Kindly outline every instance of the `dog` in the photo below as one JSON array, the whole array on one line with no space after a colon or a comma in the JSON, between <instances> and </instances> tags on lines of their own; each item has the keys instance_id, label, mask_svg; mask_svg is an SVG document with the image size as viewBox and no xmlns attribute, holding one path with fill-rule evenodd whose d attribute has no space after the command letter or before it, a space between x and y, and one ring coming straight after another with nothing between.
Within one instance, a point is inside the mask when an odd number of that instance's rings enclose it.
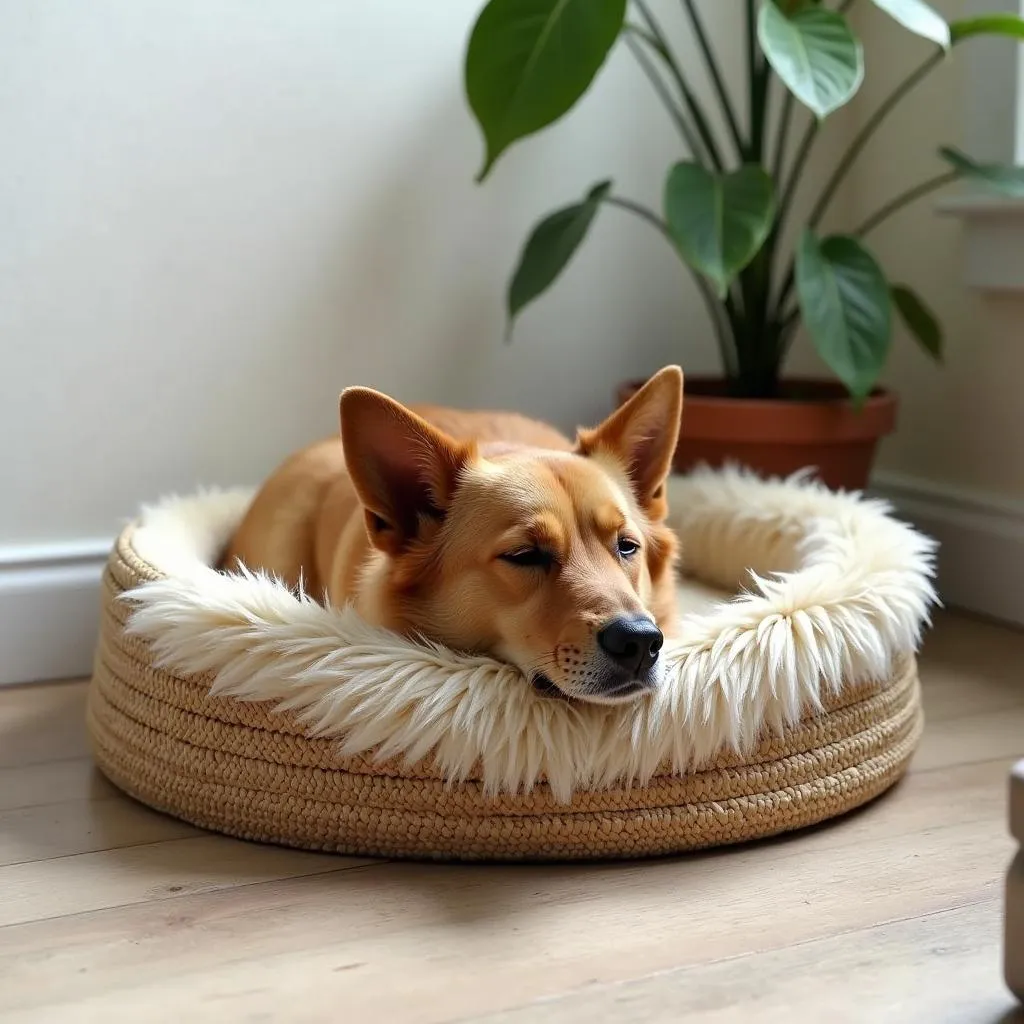
<instances>
[{"instance_id":1,"label":"dog","mask_svg":"<svg viewBox=\"0 0 1024 1024\"><path fill-rule=\"evenodd\" d=\"M513 413L473 412L429 406L407 407L372 389L349 387L340 396L341 435L314 445L288 458L262 486L227 548L221 567L263 571L336 607L351 604L370 623L462 651L489 655L518 667L540 692L570 700L610 704L636 699L658 687L662 670L661 647L675 626L677 541L667 524L666 483L677 442L683 399L683 373L678 366L664 367L597 428L578 431L574 443L554 428Z\"/></svg>"}]
</instances>

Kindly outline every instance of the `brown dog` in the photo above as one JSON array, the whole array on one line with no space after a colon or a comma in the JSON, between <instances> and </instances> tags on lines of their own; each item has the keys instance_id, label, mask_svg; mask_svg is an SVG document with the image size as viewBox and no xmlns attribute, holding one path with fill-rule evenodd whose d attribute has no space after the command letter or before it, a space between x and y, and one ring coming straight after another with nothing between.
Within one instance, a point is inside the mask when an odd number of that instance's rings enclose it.
<instances>
[{"instance_id":1,"label":"brown dog","mask_svg":"<svg viewBox=\"0 0 1024 1024\"><path fill-rule=\"evenodd\" d=\"M678 366L662 369L634 397L594 430L579 431L575 445L551 427L508 413L477 413L428 407L413 411L370 389L350 388L340 396L341 437L321 442L289 458L263 486L230 544L223 563L264 570L335 605L352 602L366 620L413 637L425 637L463 651L486 653L518 666L539 688L582 700L607 703L630 699L658 685L663 634L675 624L675 535L663 524L667 510L664 489L679 431L683 377Z\"/></svg>"}]
</instances>

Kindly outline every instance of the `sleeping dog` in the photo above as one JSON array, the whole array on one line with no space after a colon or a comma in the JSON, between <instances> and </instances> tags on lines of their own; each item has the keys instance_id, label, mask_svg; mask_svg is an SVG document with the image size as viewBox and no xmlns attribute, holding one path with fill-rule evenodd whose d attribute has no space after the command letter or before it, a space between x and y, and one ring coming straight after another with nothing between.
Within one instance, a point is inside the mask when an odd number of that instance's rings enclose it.
<instances>
[{"instance_id":1,"label":"sleeping dog","mask_svg":"<svg viewBox=\"0 0 1024 1024\"><path fill-rule=\"evenodd\" d=\"M578 431L574 443L550 426L509 413L464 411L433 407L408 408L369 388L348 388L340 398L341 435L295 453L264 483L230 543L222 566L263 570L338 607L351 602L367 621L412 637L429 639L459 650L487 654L516 665L541 690L581 701L614 703L637 698L659 685L663 639L674 625L676 538L667 527L665 486L677 440L683 396L682 370L666 366L598 428Z\"/></svg>"}]
</instances>

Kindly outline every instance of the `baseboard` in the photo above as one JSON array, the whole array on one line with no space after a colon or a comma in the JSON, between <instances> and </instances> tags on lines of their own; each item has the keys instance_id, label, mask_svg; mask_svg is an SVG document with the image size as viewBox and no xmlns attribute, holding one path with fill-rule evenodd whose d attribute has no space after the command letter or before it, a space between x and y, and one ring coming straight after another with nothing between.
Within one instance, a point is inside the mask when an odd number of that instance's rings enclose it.
<instances>
[{"instance_id":1,"label":"baseboard","mask_svg":"<svg viewBox=\"0 0 1024 1024\"><path fill-rule=\"evenodd\" d=\"M111 544L109 540L86 539L72 542L0 548L0 685L84 676L90 672L98 624L101 573Z\"/></svg>"},{"instance_id":2,"label":"baseboard","mask_svg":"<svg viewBox=\"0 0 1024 1024\"><path fill-rule=\"evenodd\" d=\"M1024 627L1024 504L989 494L943 485L901 474L881 472L873 479L872 492L890 501L899 516L935 538L940 544L938 559L938 588L944 604Z\"/></svg>"}]
</instances>

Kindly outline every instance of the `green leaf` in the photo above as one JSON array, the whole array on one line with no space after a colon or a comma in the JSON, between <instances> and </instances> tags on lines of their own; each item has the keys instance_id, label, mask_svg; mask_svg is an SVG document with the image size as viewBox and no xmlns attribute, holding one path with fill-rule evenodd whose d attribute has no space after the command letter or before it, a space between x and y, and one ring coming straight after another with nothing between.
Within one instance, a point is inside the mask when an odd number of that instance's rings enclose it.
<instances>
[{"instance_id":1,"label":"green leaf","mask_svg":"<svg viewBox=\"0 0 1024 1024\"><path fill-rule=\"evenodd\" d=\"M939 45L945 50L951 46L951 33L949 25L944 18L923 0L873 0L876 6L885 12L910 31Z\"/></svg>"},{"instance_id":2,"label":"green leaf","mask_svg":"<svg viewBox=\"0 0 1024 1024\"><path fill-rule=\"evenodd\" d=\"M943 341L941 327L936 317L915 292L905 285L894 285L891 289L892 300L904 323L912 335L917 340L924 351L936 362L942 363Z\"/></svg>"},{"instance_id":3,"label":"green leaf","mask_svg":"<svg viewBox=\"0 0 1024 1024\"><path fill-rule=\"evenodd\" d=\"M832 236L820 242L810 230L805 230L797 253L796 278L799 301L804 323L819 354L859 404L869 395L884 366L891 343L891 297L884 275L874 258L856 239L845 236Z\"/></svg>"},{"instance_id":4,"label":"green leaf","mask_svg":"<svg viewBox=\"0 0 1024 1024\"><path fill-rule=\"evenodd\" d=\"M611 181L604 181L592 187L584 200L550 214L535 227L522 250L517 268L509 287L507 301L510 331L513 320L522 309L546 290L558 277L584 239L602 201L611 188Z\"/></svg>"},{"instance_id":5,"label":"green leaf","mask_svg":"<svg viewBox=\"0 0 1024 1024\"><path fill-rule=\"evenodd\" d=\"M769 232L775 215L775 198L772 178L758 165L746 165L729 174L715 174L692 162L681 162L674 166L667 177L664 194L665 217L673 238L686 261L714 282L720 296L724 296L732 280L757 255Z\"/></svg>"},{"instance_id":6,"label":"green leaf","mask_svg":"<svg viewBox=\"0 0 1024 1024\"><path fill-rule=\"evenodd\" d=\"M538 131L564 116L586 91L605 60L624 23L627 0L490 0L481 12L471 33L465 63L465 85L469 104L483 132L486 145L485 162L476 180L482 181L503 151L516 141Z\"/></svg>"},{"instance_id":7,"label":"green leaf","mask_svg":"<svg viewBox=\"0 0 1024 1024\"><path fill-rule=\"evenodd\" d=\"M849 101L859 89L864 73L863 51L860 43L852 33L843 17L836 12L814 5L804 4L790 14L784 13L774 0L764 0L758 19L758 36L761 48L774 70L790 91L818 117L823 118Z\"/></svg>"},{"instance_id":8,"label":"green leaf","mask_svg":"<svg viewBox=\"0 0 1024 1024\"><path fill-rule=\"evenodd\" d=\"M951 43L955 44L970 38L981 35L995 35L1024 40L1024 18L1009 14L989 14L950 22Z\"/></svg>"},{"instance_id":9,"label":"green leaf","mask_svg":"<svg viewBox=\"0 0 1024 1024\"><path fill-rule=\"evenodd\" d=\"M981 183L996 193L1013 198L1024 198L1024 166L979 163L957 149L950 147L942 147L939 151L940 155L958 172L961 178Z\"/></svg>"}]
</instances>

